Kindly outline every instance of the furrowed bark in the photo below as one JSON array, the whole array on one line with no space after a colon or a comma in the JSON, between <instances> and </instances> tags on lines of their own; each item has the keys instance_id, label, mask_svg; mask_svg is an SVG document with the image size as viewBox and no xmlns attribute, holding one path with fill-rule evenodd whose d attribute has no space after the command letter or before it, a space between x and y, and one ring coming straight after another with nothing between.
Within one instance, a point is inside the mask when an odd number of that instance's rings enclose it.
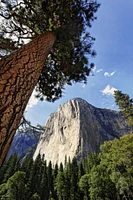
<instances>
[{"instance_id":1,"label":"furrowed bark","mask_svg":"<svg viewBox=\"0 0 133 200\"><path fill-rule=\"evenodd\" d=\"M31 95L37 82L43 67L46 59L55 41L55 35L51 32L46 32L38 37L34 39L29 44L23 45L23 47L18 50L10 55L0 60L0 165L1 167L6 156L14 136L18 127L24 111Z\"/></svg>"}]
</instances>

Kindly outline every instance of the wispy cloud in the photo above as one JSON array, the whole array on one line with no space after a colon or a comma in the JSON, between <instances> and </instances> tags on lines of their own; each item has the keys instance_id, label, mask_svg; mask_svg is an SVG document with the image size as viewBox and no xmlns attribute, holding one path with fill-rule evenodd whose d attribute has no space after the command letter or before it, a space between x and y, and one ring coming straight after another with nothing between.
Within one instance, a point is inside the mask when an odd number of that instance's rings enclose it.
<instances>
[{"instance_id":1,"label":"wispy cloud","mask_svg":"<svg viewBox=\"0 0 133 200\"><path fill-rule=\"evenodd\" d=\"M110 77L114 75L116 71L114 71L110 73L109 72L105 72L104 75L106 77Z\"/></svg>"},{"instance_id":2,"label":"wispy cloud","mask_svg":"<svg viewBox=\"0 0 133 200\"><path fill-rule=\"evenodd\" d=\"M103 71L103 69L102 68L98 69L97 70L96 64L91 70L93 76L95 73L99 73Z\"/></svg>"},{"instance_id":3,"label":"wispy cloud","mask_svg":"<svg viewBox=\"0 0 133 200\"><path fill-rule=\"evenodd\" d=\"M95 73L99 73L103 71L103 69L102 68L98 69L97 70L96 64L91 70L93 76Z\"/></svg>"},{"instance_id":4,"label":"wispy cloud","mask_svg":"<svg viewBox=\"0 0 133 200\"><path fill-rule=\"evenodd\" d=\"M90 75L94 75L96 71L96 65L94 65L94 66L91 70Z\"/></svg>"},{"instance_id":5,"label":"wispy cloud","mask_svg":"<svg viewBox=\"0 0 133 200\"><path fill-rule=\"evenodd\" d=\"M110 95L114 95L114 91L118 90L117 89L109 85L108 85L102 90L101 91L103 95L105 95L109 96Z\"/></svg>"},{"instance_id":6,"label":"wispy cloud","mask_svg":"<svg viewBox=\"0 0 133 200\"><path fill-rule=\"evenodd\" d=\"M95 72L97 73L101 73L99 72L103 71L103 69L99 69Z\"/></svg>"},{"instance_id":7,"label":"wispy cloud","mask_svg":"<svg viewBox=\"0 0 133 200\"><path fill-rule=\"evenodd\" d=\"M37 104L39 100L40 99L38 99L34 96L37 94L35 90L34 90L29 100L28 104L26 108L26 110L29 108L31 108L36 105L37 105Z\"/></svg>"},{"instance_id":8,"label":"wispy cloud","mask_svg":"<svg viewBox=\"0 0 133 200\"><path fill-rule=\"evenodd\" d=\"M83 82L81 86L83 87L81 88L83 88L87 87L86 86L85 82L84 84Z\"/></svg>"}]
</instances>

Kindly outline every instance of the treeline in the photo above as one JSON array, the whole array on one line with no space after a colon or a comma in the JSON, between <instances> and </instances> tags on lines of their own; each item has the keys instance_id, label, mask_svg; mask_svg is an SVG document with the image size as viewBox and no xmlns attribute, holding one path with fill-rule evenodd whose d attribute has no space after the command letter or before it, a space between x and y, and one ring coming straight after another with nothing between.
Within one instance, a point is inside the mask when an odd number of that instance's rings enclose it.
<instances>
[{"instance_id":1,"label":"treeline","mask_svg":"<svg viewBox=\"0 0 133 200\"><path fill-rule=\"evenodd\" d=\"M53 167L51 162L47 163L47 161L39 155L34 162L31 157L26 157L21 163L17 155L13 155L7 160L5 162L3 166L0 170L0 199L5 200L9 199L10 200L122 200L124 199L129 200L133 200L133 134L129 134L117 139L111 141L105 142L101 147L101 154L92 154L78 163L75 157L72 161L65 159L64 164L57 165L57 164Z\"/></svg>"}]
</instances>

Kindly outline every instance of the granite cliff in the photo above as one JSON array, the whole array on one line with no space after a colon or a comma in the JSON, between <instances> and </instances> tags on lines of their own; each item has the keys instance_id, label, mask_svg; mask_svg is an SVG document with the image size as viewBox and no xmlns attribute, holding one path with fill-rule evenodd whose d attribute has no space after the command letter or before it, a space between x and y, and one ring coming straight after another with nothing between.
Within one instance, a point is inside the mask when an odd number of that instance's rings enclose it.
<instances>
[{"instance_id":1,"label":"granite cliff","mask_svg":"<svg viewBox=\"0 0 133 200\"><path fill-rule=\"evenodd\" d=\"M45 155L45 159L49 162L51 160L53 164L60 163L60 162L64 163L65 156L70 157L71 159L75 156L79 160L87 155L87 153L99 152L99 148L102 143L107 140L111 140L115 138L118 138L126 133L128 129L127 123L122 115L116 111L109 110L107 109L103 109L97 108L91 105L84 100L80 98L75 98L60 106L56 112L51 114L48 119L45 125L47 127L45 131L41 136L35 152L33 158L34 160L38 154Z\"/></svg>"}]
</instances>

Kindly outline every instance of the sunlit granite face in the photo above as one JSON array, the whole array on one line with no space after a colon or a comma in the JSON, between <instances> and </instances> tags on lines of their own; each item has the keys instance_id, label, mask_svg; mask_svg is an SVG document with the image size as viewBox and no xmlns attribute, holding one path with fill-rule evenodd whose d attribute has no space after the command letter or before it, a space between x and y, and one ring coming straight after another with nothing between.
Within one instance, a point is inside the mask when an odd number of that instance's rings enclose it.
<instances>
[{"instance_id":1,"label":"sunlit granite face","mask_svg":"<svg viewBox=\"0 0 133 200\"><path fill-rule=\"evenodd\" d=\"M97 108L91 105L84 100L80 98L75 98L60 106L56 112L51 114L48 119L45 125L46 126L46 130L41 136L35 152L33 158L34 160L40 152L42 156L44 153L47 162L52 161L53 166L57 163L64 163L65 156L72 159L75 155L78 160L86 156L88 153L99 152L99 148L102 143L107 140L112 140L110 139L118 138L125 133L126 127L127 129L127 124L122 116L118 112L110 110Z\"/></svg>"}]
</instances>

